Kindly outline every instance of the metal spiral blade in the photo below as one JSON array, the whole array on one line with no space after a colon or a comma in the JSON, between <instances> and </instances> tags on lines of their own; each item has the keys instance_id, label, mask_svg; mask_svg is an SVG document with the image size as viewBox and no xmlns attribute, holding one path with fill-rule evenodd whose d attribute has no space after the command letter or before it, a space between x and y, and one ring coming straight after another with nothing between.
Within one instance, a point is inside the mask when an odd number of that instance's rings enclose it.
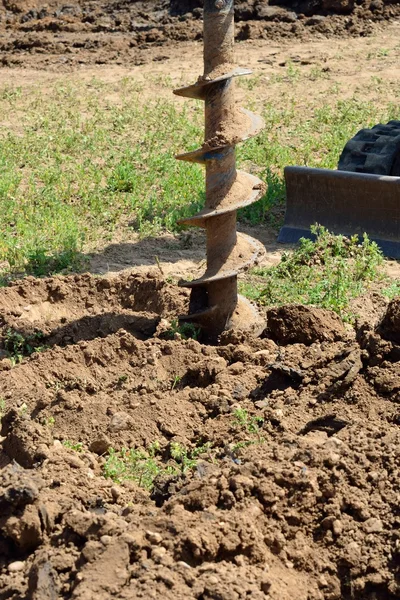
<instances>
[{"instance_id":1,"label":"metal spiral blade","mask_svg":"<svg viewBox=\"0 0 400 600\"><path fill-rule=\"evenodd\" d=\"M175 94L184 97L203 100L205 104L205 140L201 148L192 152L178 155L176 159L204 164L206 172L206 197L205 206L197 215L181 220L182 224L200 227L206 229L207 245L207 270L198 280L181 282L182 285L192 288L189 315L180 318L200 325L208 339L215 340L226 329L250 330L257 335L264 325L255 307L237 293L237 276L239 272L253 265L265 249L257 240L236 231L237 210L256 202L265 192L265 184L255 176L236 169L235 145L259 134L264 125L262 118L236 105L234 95L234 78L252 73L247 69L233 67L234 23L234 0L204 0L204 74L195 84L176 90Z\"/></svg>"}]
</instances>

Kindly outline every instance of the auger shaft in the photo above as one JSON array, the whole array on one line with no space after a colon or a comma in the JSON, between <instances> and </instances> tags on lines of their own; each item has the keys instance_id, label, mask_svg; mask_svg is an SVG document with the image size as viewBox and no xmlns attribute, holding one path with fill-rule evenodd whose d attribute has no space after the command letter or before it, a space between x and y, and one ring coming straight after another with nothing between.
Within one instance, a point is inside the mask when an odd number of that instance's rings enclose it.
<instances>
[{"instance_id":1,"label":"auger shaft","mask_svg":"<svg viewBox=\"0 0 400 600\"><path fill-rule=\"evenodd\" d=\"M178 95L205 100L205 140L202 149L177 158L204 164L206 173L206 197L204 209L197 215L181 222L205 228L207 241L207 270L203 277L193 282L186 282L182 284L192 288L189 315L183 319L199 323L209 339L215 339L225 329L231 328L250 329L257 320L257 313L250 304L238 295L237 275L239 270L250 265L260 251L259 245L252 239L237 233L236 225L237 209L256 201L262 193L263 185L256 177L236 171L235 144L254 135L260 130L263 124L261 119L246 111L241 112L236 108L234 90L234 77L250 72L244 69L234 69L234 0L204 0L204 74L195 85L175 91Z\"/></svg>"},{"instance_id":2,"label":"auger shaft","mask_svg":"<svg viewBox=\"0 0 400 600\"><path fill-rule=\"evenodd\" d=\"M204 79L213 78L212 73L234 62L234 0L206 0L204 4ZM234 99L234 78L229 78L207 88L205 99L205 143L218 138L226 122L233 121L235 104ZM205 163L206 177L206 207L214 208L228 193L236 179L236 153L234 147L227 146ZM222 268L237 243L236 211L209 220L206 227L207 245L207 263L214 263L219 260ZM238 299L237 274L225 279L208 283L208 305L217 307L212 316L214 330L223 331L230 319L236 307Z\"/></svg>"}]
</instances>

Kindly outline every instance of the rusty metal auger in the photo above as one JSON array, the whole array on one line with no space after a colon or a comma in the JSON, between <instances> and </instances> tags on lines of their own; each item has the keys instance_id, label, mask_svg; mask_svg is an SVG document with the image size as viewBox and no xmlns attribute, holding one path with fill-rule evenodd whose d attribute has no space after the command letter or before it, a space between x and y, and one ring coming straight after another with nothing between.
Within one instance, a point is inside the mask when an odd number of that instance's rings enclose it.
<instances>
[{"instance_id":1,"label":"rusty metal auger","mask_svg":"<svg viewBox=\"0 0 400 600\"><path fill-rule=\"evenodd\" d=\"M208 339L215 340L225 329L251 330L256 334L262 325L256 308L244 298L238 295L237 280L238 272L252 265L264 250L263 246L251 237L237 232L236 225L237 210L256 202L264 192L265 184L255 176L236 170L235 145L258 134L264 125L263 119L249 111L236 107L234 96L234 77L251 74L251 70L234 67L234 0L204 0L204 75L193 85L173 91L177 95L205 101L205 141L202 147L195 151L177 156L178 159L204 164L206 172L206 196L205 207L195 216L184 219L179 223L205 228L207 240L207 270L198 280L180 283L192 289L188 315L180 319L192 322L200 326Z\"/></svg>"}]
</instances>

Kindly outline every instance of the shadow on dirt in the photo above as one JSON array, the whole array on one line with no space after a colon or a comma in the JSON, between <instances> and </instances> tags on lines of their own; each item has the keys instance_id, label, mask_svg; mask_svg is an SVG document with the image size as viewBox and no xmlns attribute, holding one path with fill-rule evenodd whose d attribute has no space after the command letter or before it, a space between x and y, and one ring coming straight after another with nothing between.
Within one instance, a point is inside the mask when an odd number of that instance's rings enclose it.
<instances>
[{"instance_id":1,"label":"shadow on dirt","mask_svg":"<svg viewBox=\"0 0 400 600\"><path fill-rule=\"evenodd\" d=\"M183 271L202 266L201 262L206 260L206 241L204 232L192 228L179 234L165 234L132 242L113 243L97 253L87 254L86 270L95 274L105 274L109 272L116 272L135 267L158 267L162 275L167 275L171 270L167 265L180 263ZM276 236L276 230L263 226L247 226L239 223L238 230L251 236L263 244L267 253L272 255L276 254L279 259L281 252L289 247L277 243Z\"/></svg>"},{"instance_id":2,"label":"shadow on dirt","mask_svg":"<svg viewBox=\"0 0 400 600\"><path fill-rule=\"evenodd\" d=\"M46 346L65 346L71 344L75 344L81 341L88 341L100 337L104 338L111 334L115 333L122 328L139 339L144 340L152 336L155 332L160 319L158 316L151 317L143 314L117 314L108 312L100 315L87 316L62 326L56 328L46 337L44 342Z\"/></svg>"},{"instance_id":3,"label":"shadow on dirt","mask_svg":"<svg viewBox=\"0 0 400 600\"><path fill-rule=\"evenodd\" d=\"M19 360L34 353L57 346L64 347L84 341L88 341L100 338L104 338L122 329L139 339L143 341L153 336L161 317L155 314L151 316L139 313L121 314L106 312L99 315L85 316L63 325L57 325L45 335L28 325L17 328L13 327L12 332L14 339L24 340L23 346L12 349L0 347L0 354ZM33 340L38 332L40 333L40 345L33 342L27 345L26 340Z\"/></svg>"},{"instance_id":4,"label":"shadow on dirt","mask_svg":"<svg viewBox=\"0 0 400 600\"><path fill-rule=\"evenodd\" d=\"M96 274L104 274L110 272L116 272L135 267L158 267L161 274L165 274L160 263L177 263L182 261L199 262L205 257L205 242L203 233L196 231L185 231L175 235L166 233L158 236L145 238L130 242L112 243L97 253L91 253L86 256L86 263L89 267L90 272Z\"/></svg>"},{"instance_id":5,"label":"shadow on dirt","mask_svg":"<svg viewBox=\"0 0 400 600\"><path fill-rule=\"evenodd\" d=\"M196 269L200 269L205 265L206 255L206 239L203 231L196 229L190 229L177 234L167 233L136 240L137 234L132 232L133 241L124 241L111 243L98 251L83 253L71 251L67 257L64 251L51 256L42 255L39 262L37 256L25 264L25 271L16 271L0 275L0 288L6 286L11 282L31 276L39 278L51 277L55 275L69 275L85 273L90 273L96 275L105 275L109 273L117 273L130 269L147 271L152 268L163 278L171 277L175 279L185 278L195 275ZM282 252L292 246L278 244L276 230L265 225L255 226L244 225L239 223L238 230L258 240L265 247L267 255L267 261L262 260L264 265L276 264L280 259Z\"/></svg>"}]
</instances>

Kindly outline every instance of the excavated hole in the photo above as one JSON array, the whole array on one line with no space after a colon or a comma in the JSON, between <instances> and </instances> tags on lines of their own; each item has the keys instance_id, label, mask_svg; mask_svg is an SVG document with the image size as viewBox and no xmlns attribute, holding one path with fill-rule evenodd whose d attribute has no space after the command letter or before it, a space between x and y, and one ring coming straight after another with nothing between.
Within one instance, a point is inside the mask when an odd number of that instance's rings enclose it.
<instances>
[{"instance_id":1,"label":"excavated hole","mask_svg":"<svg viewBox=\"0 0 400 600\"><path fill-rule=\"evenodd\" d=\"M175 317L185 309L187 293L154 276L125 275L114 278L98 278L86 274L65 278L57 277L40 280L28 278L0 291L0 305L3 311L0 326L0 352L3 356L18 355L22 357L31 354L35 348L65 346L108 336L122 329L139 339L144 340L154 335L161 318L166 317Z\"/></svg>"}]
</instances>

